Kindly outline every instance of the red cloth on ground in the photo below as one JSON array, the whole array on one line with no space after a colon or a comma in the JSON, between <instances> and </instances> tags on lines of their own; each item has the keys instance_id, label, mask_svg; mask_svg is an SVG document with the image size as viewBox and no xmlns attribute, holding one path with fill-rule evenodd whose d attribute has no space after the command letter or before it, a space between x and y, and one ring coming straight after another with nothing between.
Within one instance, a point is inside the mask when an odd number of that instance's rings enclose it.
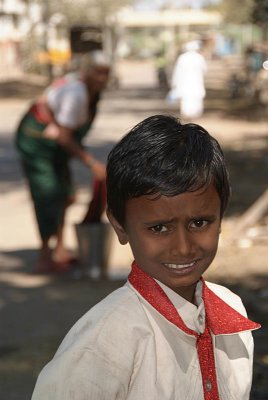
<instances>
[{"instance_id":1,"label":"red cloth on ground","mask_svg":"<svg viewBox=\"0 0 268 400\"><path fill-rule=\"evenodd\" d=\"M92 198L89 204L89 206L85 216L83 220L82 219L82 224L89 223L97 223L101 222L101 218L104 211L105 211L106 205L106 184L105 180L101 180L95 179L93 183L93 189Z\"/></svg>"}]
</instances>

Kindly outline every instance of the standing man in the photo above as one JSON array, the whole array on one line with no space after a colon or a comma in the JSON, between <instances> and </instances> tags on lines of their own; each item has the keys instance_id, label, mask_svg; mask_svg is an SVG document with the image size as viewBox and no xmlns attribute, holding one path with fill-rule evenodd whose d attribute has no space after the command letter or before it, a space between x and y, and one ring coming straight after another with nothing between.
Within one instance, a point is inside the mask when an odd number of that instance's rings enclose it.
<instances>
[{"instance_id":1,"label":"standing man","mask_svg":"<svg viewBox=\"0 0 268 400\"><path fill-rule=\"evenodd\" d=\"M203 113L203 102L206 94L204 80L204 75L206 71L206 63L203 55L199 53L200 45L199 41L195 40L190 42L185 45L185 52L180 55L177 60L173 72L171 82L171 90L168 96L173 100L180 99L180 112L183 117L190 119L199 118Z\"/></svg>"}]
</instances>

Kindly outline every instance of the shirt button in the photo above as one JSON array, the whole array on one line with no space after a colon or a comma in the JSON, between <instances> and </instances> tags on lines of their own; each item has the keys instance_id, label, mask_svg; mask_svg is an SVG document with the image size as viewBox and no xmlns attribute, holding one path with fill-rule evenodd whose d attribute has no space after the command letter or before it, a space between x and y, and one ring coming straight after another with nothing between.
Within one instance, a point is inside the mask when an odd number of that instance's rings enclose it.
<instances>
[{"instance_id":1,"label":"shirt button","mask_svg":"<svg viewBox=\"0 0 268 400\"><path fill-rule=\"evenodd\" d=\"M199 322L202 323L203 321L203 316L200 314L198 317Z\"/></svg>"},{"instance_id":2,"label":"shirt button","mask_svg":"<svg viewBox=\"0 0 268 400\"><path fill-rule=\"evenodd\" d=\"M210 380L206 380L205 385L207 391L210 392L212 388L212 384Z\"/></svg>"}]
</instances>

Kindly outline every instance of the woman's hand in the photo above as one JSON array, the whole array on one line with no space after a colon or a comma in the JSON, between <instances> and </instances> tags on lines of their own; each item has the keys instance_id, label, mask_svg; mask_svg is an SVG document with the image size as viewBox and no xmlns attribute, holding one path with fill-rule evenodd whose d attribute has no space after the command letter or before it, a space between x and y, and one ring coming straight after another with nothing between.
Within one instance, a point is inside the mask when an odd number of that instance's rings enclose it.
<instances>
[{"instance_id":1,"label":"woman's hand","mask_svg":"<svg viewBox=\"0 0 268 400\"><path fill-rule=\"evenodd\" d=\"M43 133L43 137L47 139L53 140L57 140L60 134L60 130L59 126L58 126L54 123L49 123L45 129L44 129Z\"/></svg>"},{"instance_id":2,"label":"woman's hand","mask_svg":"<svg viewBox=\"0 0 268 400\"><path fill-rule=\"evenodd\" d=\"M81 147L81 145L76 142L73 137L73 131L66 128L60 127L60 133L56 139L59 144L63 147L73 156L78 158L87 165L91 169L93 174L97 179L104 180L106 177L106 166L102 163L94 158Z\"/></svg>"}]
</instances>

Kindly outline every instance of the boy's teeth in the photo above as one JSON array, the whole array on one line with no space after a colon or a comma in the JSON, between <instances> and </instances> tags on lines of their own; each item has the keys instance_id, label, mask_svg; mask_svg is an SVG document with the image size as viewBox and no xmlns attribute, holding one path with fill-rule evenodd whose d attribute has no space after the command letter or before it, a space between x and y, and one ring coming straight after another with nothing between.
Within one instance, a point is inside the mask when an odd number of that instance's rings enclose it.
<instances>
[{"instance_id":1,"label":"boy's teeth","mask_svg":"<svg viewBox=\"0 0 268 400\"><path fill-rule=\"evenodd\" d=\"M191 267L196 263L194 262L187 264L163 264L167 267L173 269L181 269L189 267Z\"/></svg>"}]
</instances>

